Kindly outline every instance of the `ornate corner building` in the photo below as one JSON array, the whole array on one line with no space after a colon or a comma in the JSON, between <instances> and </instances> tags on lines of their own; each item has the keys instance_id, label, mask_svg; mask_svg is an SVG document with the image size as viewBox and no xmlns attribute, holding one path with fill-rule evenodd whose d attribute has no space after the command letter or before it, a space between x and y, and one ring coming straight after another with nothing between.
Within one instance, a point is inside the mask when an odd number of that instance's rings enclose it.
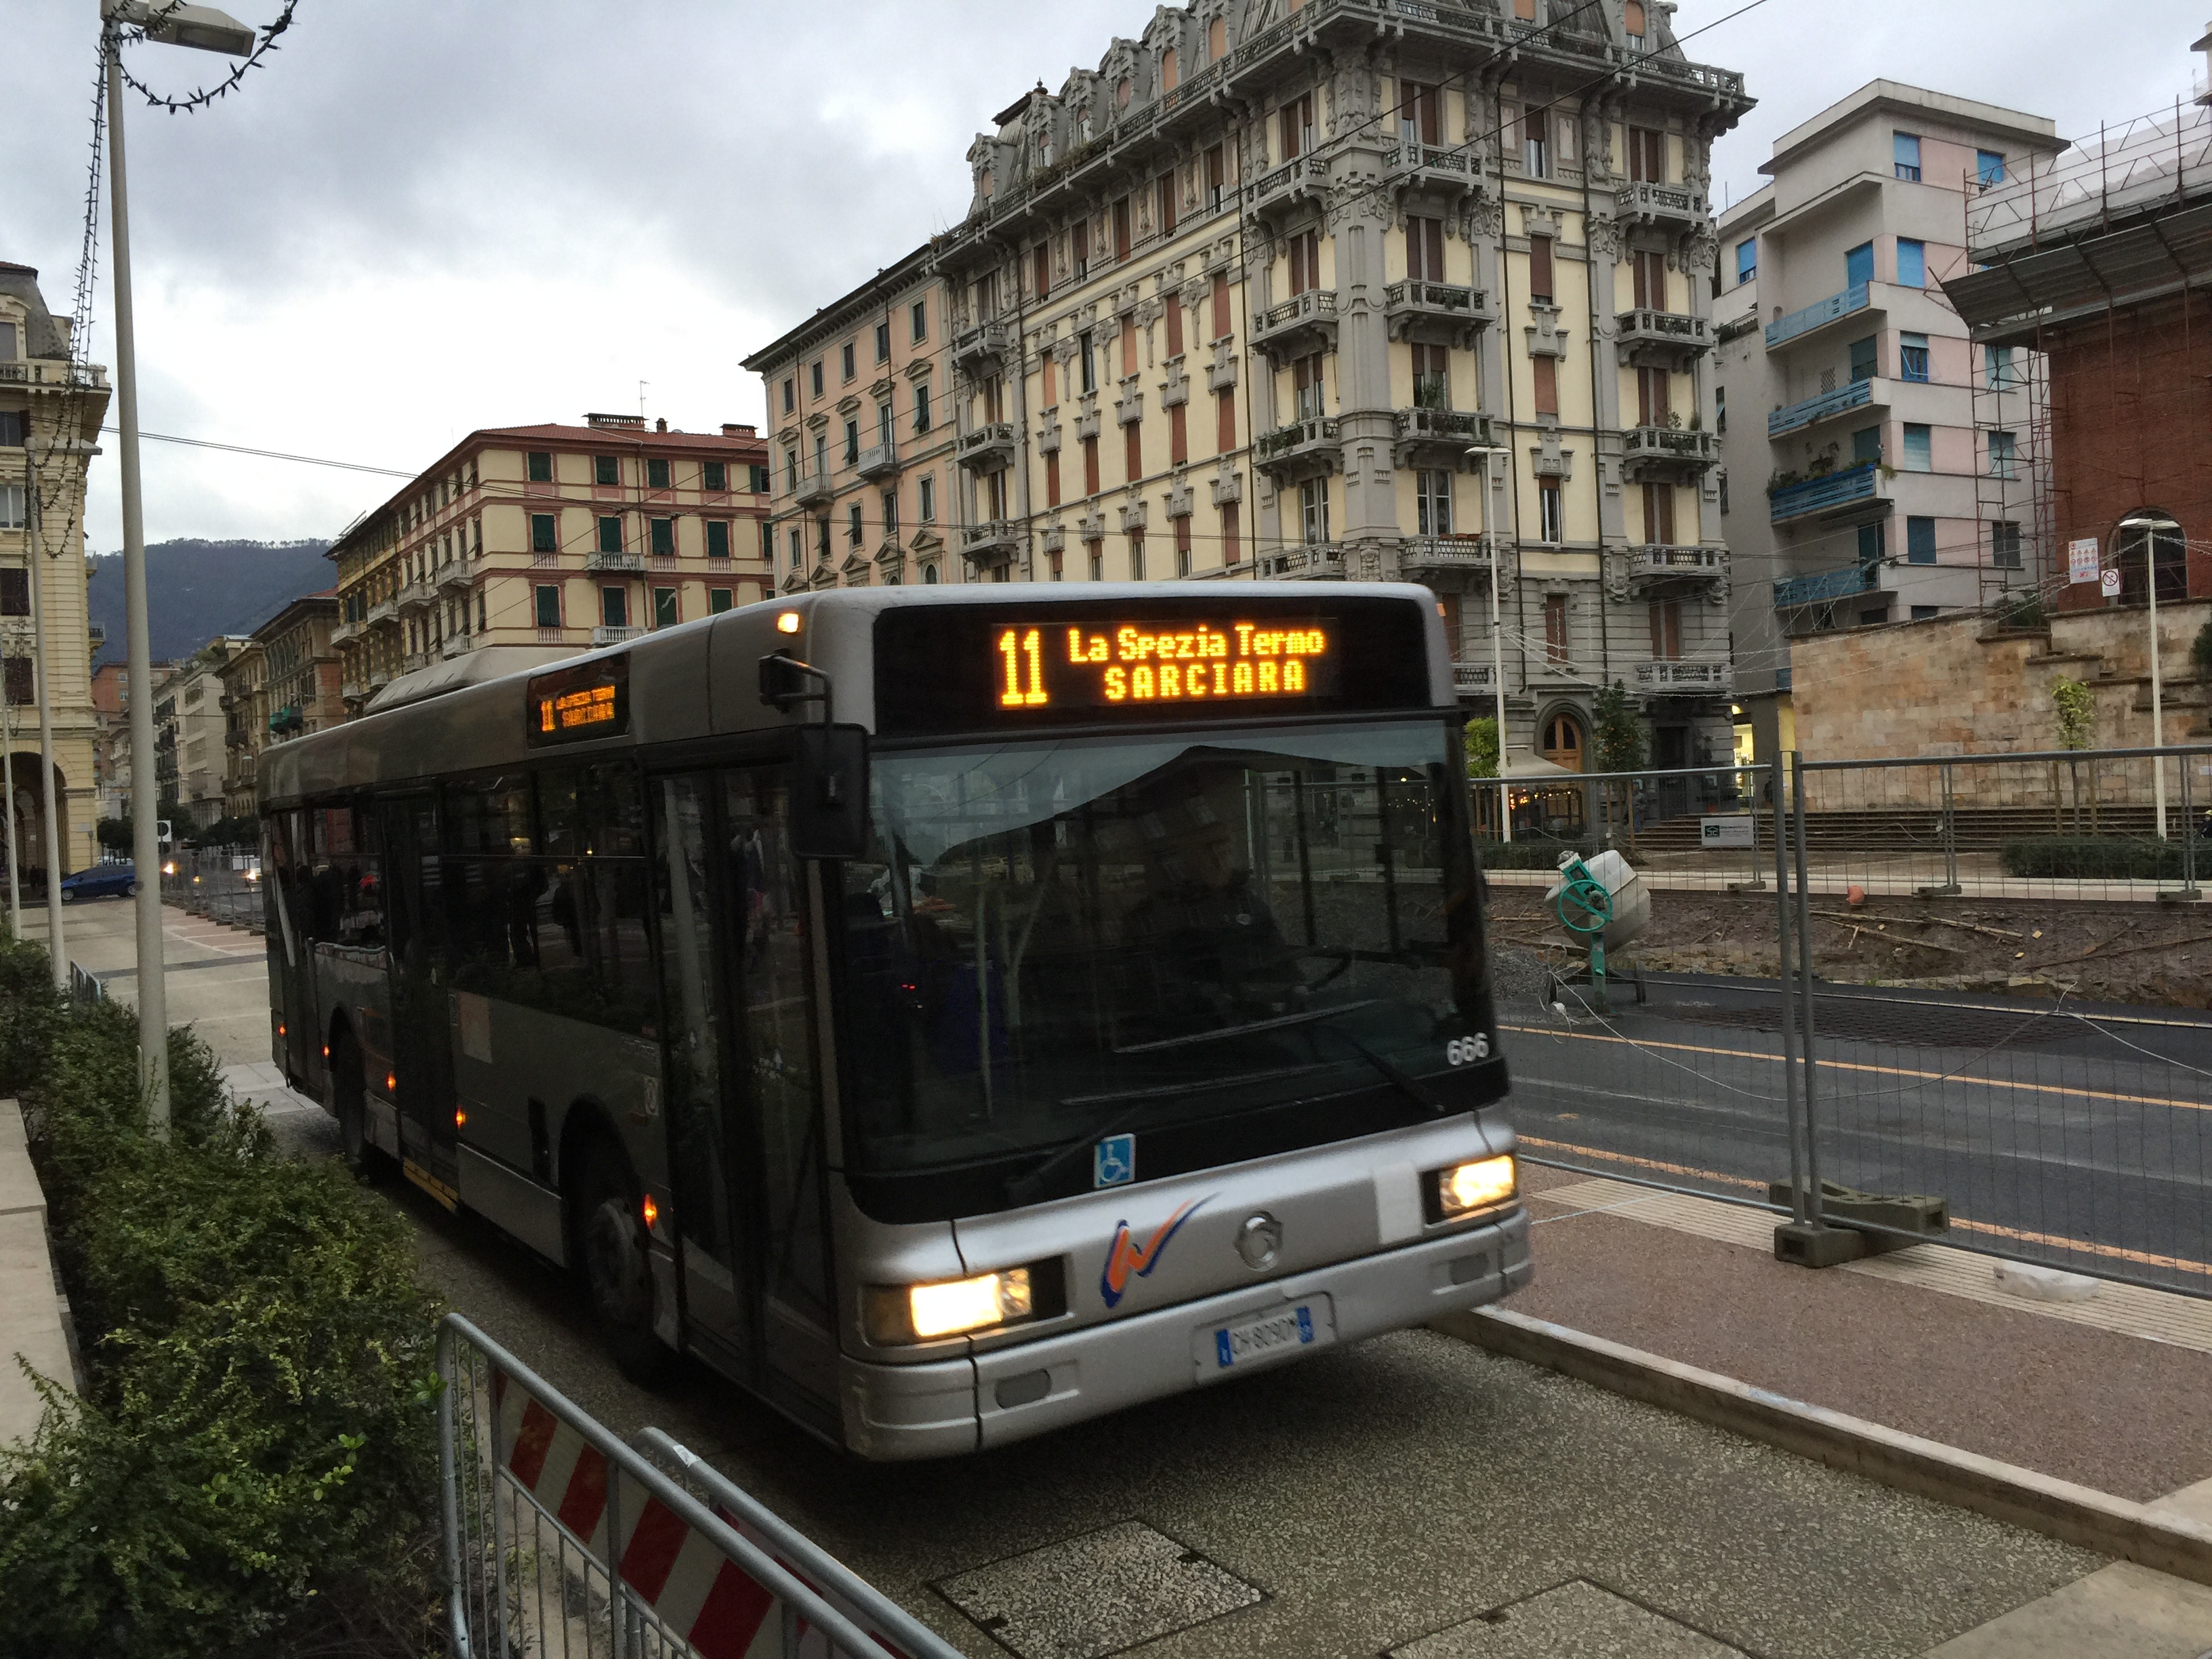
<instances>
[{"instance_id":1,"label":"ornate corner building","mask_svg":"<svg viewBox=\"0 0 2212 1659\"><path fill-rule=\"evenodd\" d=\"M1510 747L1583 767L1595 690L1619 679L1652 714L1659 763L1725 760L1729 746L1728 589L1707 360L1716 240L1706 193L1710 145L1750 107L1737 74L1689 63L1672 38L1670 5L1628 0L1203 0L1158 10L1139 39L1115 40L1100 66L1018 98L969 150L975 193L964 222L902 264L902 301L944 310L933 382L951 405L956 549L945 580L1407 579L1436 590L1461 649L1462 693L1487 713L1502 654ZM872 504L854 489L868 403L842 411L837 377L882 278L756 357L781 434L774 514L800 547L872 542ZM787 586L869 579L827 558L783 574ZM1493 560L1503 651L1492 647Z\"/></svg>"}]
</instances>

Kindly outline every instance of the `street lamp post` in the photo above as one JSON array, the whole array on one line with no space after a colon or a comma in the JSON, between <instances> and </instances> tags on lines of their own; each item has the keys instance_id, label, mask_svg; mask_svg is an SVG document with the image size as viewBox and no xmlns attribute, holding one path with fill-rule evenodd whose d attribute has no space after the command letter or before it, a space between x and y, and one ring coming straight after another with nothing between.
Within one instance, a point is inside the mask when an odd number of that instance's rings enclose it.
<instances>
[{"instance_id":1,"label":"street lamp post","mask_svg":"<svg viewBox=\"0 0 2212 1659\"><path fill-rule=\"evenodd\" d=\"M116 334L117 404L125 572L130 734L135 769L150 765L154 751L150 637L147 601L119 33L122 24L144 27L149 38L241 57L253 51L254 31L211 8L125 0L101 0L107 117L109 127ZM166 1138L169 1110L157 792L134 783L132 803L140 1064L153 1132Z\"/></svg>"},{"instance_id":2,"label":"street lamp post","mask_svg":"<svg viewBox=\"0 0 2212 1659\"><path fill-rule=\"evenodd\" d=\"M2154 750L2163 748L2162 678L2158 626L2156 562L2158 538L2163 534L2180 535L2180 526L2171 519L2140 514L2122 520L2118 528L2124 532L2134 532L2141 538L2144 556L2148 625L2148 647ZM2169 836L2163 757L2154 754L2152 760L2157 837L2162 841Z\"/></svg>"},{"instance_id":3,"label":"street lamp post","mask_svg":"<svg viewBox=\"0 0 2212 1659\"><path fill-rule=\"evenodd\" d=\"M1502 620L1498 568L1498 551L1491 528L1489 462L1492 455L1510 453L1496 447L1469 447L1466 454L1478 465L1481 544L1488 556L1494 716L1498 733L1500 835L1502 842L1511 842L1510 788L1507 778L1507 729L1502 647Z\"/></svg>"}]
</instances>

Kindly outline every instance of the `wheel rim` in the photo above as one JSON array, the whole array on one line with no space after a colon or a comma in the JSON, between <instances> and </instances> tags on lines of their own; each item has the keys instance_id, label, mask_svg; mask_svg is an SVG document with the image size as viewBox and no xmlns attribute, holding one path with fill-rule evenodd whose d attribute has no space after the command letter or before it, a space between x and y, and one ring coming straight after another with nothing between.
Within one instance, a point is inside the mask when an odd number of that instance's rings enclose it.
<instances>
[{"instance_id":1,"label":"wheel rim","mask_svg":"<svg viewBox=\"0 0 2212 1659\"><path fill-rule=\"evenodd\" d=\"M620 1194L605 1194L587 1218L584 1231L584 1254L588 1287L594 1308L609 1322L624 1327L642 1328L647 1322L650 1295L648 1270L628 1204Z\"/></svg>"}]
</instances>

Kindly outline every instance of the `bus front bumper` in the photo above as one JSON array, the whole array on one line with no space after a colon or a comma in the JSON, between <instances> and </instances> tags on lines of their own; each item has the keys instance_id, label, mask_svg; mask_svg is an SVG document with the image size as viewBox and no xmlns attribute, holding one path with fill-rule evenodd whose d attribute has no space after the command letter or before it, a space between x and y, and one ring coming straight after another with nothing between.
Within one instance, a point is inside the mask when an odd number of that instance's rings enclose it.
<instances>
[{"instance_id":1,"label":"bus front bumper","mask_svg":"<svg viewBox=\"0 0 2212 1659\"><path fill-rule=\"evenodd\" d=\"M848 1447L876 1461L927 1458L1003 1444L1249 1370L1271 1367L1314 1350L1421 1325L1444 1314L1491 1304L1526 1285L1532 1277L1527 1212L1518 1208L1493 1224L1194 1301L959 1358L908 1365L875 1364L848 1357L840 1359L843 1425ZM1276 1311L1291 1312L1308 1308L1322 1336L1310 1344L1292 1343L1223 1367L1216 1358L1218 1334Z\"/></svg>"}]
</instances>

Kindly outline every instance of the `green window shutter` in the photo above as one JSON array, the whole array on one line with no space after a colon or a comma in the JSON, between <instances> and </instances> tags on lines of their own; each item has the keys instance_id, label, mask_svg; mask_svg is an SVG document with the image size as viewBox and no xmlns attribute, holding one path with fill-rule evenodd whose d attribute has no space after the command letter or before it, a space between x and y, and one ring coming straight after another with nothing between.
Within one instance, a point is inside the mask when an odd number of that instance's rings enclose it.
<instances>
[{"instance_id":1,"label":"green window shutter","mask_svg":"<svg viewBox=\"0 0 2212 1659\"><path fill-rule=\"evenodd\" d=\"M558 552L555 516L551 514L532 514L531 519L532 531L532 546L534 553L550 554Z\"/></svg>"},{"instance_id":2,"label":"green window shutter","mask_svg":"<svg viewBox=\"0 0 2212 1659\"><path fill-rule=\"evenodd\" d=\"M730 526L726 520L708 520L706 526L706 556L712 559L727 559L731 556Z\"/></svg>"},{"instance_id":3,"label":"green window shutter","mask_svg":"<svg viewBox=\"0 0 2212 1659\"><path fill-rule=\"evenodd\" d=\"M599 519L599 550L603 553L618 554L623 550L623 524L620 516L603 516Z\"/></svg>"}]
</instances>

